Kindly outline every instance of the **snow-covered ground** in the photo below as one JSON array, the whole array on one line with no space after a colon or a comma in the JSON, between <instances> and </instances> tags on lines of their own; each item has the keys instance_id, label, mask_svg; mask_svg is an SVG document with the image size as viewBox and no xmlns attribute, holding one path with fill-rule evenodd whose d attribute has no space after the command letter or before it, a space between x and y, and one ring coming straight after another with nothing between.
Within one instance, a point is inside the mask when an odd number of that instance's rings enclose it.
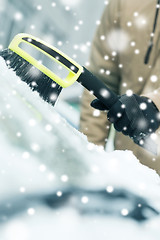
<instances>
[{"instance_id":1,"label":"snow-covered ground","mask_svg":"<svg viewBox=\"0 0 160 240\"><path fill-rule=\"evenodd\" d=\"M140 164L134 155L129 151L117 151L109 153L87 141L86 137L69 125L56 111L56 105L54 108L45 102L14 74L13 70L8 70L3 59L0 57L0 133L0 224L0 238L4 240L31 240L36 239L41 240L60 239L94 239L109 239L113 240L122 239L126 240L131 239L159 240L160 232L159 226L160 222L159 212L160 210L160 183L159 176L152 170Z\"/></svg>"}]
</instances>

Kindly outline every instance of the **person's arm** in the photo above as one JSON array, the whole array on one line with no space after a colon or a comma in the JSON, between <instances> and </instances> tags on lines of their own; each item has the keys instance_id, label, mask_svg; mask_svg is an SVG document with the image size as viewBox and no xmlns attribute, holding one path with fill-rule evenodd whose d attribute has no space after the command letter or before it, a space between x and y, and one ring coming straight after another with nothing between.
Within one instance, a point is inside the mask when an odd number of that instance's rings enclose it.
<instances>
[{"instance_id":1,"label":"person's arm","mask_svg":"<svg viewBox=\"0 0 160 240\"><path fill-rule=\"evenodd\" d=\"M98 27L94 38L92 43L90 59L90 65L88 68L93 74L101 80L114 92L118 93L119 87L120 77L118 65L118 54L115 56L113 56L113 49L110 49L107 43L107 39L109 35L112 31L117 29L119 24L119 17L118 0L111 0L105 9L101 19L101 23ZM90 105L91 102L95 97L85 90L82 97L81 104L80 129L80 131L87 135L89 142L92 142L98 145L105 145L106 140L108 137L110 122L107 120L105 112L99 112L99 117L98 114Z\"/></svg>"},{"instance_id":2,"label":"person's arm","mask_svg":"<svg viewBox=\"0 0 160 240\"><path fill-rule=\"evenodd\" d=\"M128 135L132 138L135 143L139 143L143 144L141 140L146 138L148 136L153 133L159 128L160 124L160 114L159 110L154 102L151 98L144 96L140 96L136 94L129 95L125 94L120 96L119 96L117 100L109 110L107 114L107 117L110 122L114 124L114 128L118 131L123 133L124 135ZM98 99L96 99L91 102L91 106L96 109L100 109L105 110L107 109L105 105Z\"/></svg>"}]
</instances>

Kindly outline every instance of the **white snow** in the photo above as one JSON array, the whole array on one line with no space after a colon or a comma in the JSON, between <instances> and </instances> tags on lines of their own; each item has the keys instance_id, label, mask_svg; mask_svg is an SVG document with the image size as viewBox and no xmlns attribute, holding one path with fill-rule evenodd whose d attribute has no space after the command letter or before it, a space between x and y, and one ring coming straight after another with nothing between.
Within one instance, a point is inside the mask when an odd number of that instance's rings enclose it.
<instances>
[{"instance_id":1,"label":"white snow","mask_svg":"<svg viewBox=\"0 0 160 240\"><path fill-rule=\"evenodd\" d=\"M77 5L84 0L73 0L75 1L69 0L59 0L63 3L62 4L69 6L72 6L73 7Z\"/></svg>"},{"instance_id":2,"label":"white snow","mask_svg":"<svg viewBox=\"0 0 160 240\"><path fill-rule=\"evenodd\" d=\"M87 138L71 126L56 111L56 107L53 107L43 101L37 93L31 91L27 84L21 81L12 70L8 70L3 59L0 57L0 133L0 194L1 196L0 203L8 199L30 193L34 194L56 192L61 198L64 189L74 187L77 189L81 188L85 190L98 190L105 189L111 192L116 188L124 189L146 199L155 209L160 210L160 180L158 175L152 170L145 166L141 165L131 151L116 151L108 153L101 148L92 144L88 143ZM1 239L9 240L22 239L28 240L37 239L41 240L45 239L49 240L54 238L61 239L108 239L116 240L120 236L125 240L131 239L159 240L160 231L159 228L160 218L153 218L141 224L129 219L113 216L86 216L80 215L72 206L65 206L59 209L50 209L45 206L36 206L32 205L28 211L35 214L22 213L18 215L13 219L0 226L1 235ZM86 205L90 202L88 197L84 195L82 200ZM123 215L127 213L127 206L123 205L122 211Z\"/></svg>"}]
</instances>

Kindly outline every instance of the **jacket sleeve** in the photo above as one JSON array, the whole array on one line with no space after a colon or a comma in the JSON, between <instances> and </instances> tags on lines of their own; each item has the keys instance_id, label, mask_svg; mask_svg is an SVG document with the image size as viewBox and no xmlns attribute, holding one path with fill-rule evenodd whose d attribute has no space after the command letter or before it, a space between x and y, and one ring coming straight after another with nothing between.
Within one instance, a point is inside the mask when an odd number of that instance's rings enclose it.
<instances>
[{"instance_id":1,"label":"jacket sleeve","mask_svg":"<svg viewBox=\"0 0 160 240\"><path fill-rule=\"evenodd\" d=\"M151 99L154 103L160 112L160 88L159 88L157 89L153 92L145 93L147 94L142 94L142 95L147 97Z\"/></svg>"},{"instance_id":2,"label":"jacket sleeve","mask_svg":"<svg viewBox=\"0 0 160 240\"><path fill-rule=\"evenodd\" d=\"M118 94L120 78L118 64L118 55L107 43L108 37L112 36L112 32L117 30L119 25L119 12L118 8L119 8L117 0L110 0L109 4L108 4L103 13L100 24L97 28L91 47L90 64L88 68L91 72L104 82L110 89ZM107 119L106 112L99 112L91 107L90 104L95 97L85 89L82 96L81 104L80 127L80 131L84 133L88 137L88 141L96 144L105 146L106 141L108 137L109 130L110 124Z\"/></svg>"}]
</instances>

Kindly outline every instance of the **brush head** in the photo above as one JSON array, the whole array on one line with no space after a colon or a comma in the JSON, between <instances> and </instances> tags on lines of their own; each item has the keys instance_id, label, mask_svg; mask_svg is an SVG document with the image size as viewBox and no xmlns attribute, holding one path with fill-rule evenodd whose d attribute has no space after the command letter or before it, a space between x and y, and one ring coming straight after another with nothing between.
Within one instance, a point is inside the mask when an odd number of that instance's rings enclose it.
<instances>
[{"instance_id":1,"label":"brush head","mask_svg":"<svg viewBox=\"0 0 160 240\"><path fill-rule=\"evenodd\" d=\"M35 37L29 34L24 33L20 33L15 36L9 45L8 48L0 52L0 56L2 56L6 62L7 66L15 71L16 75L20 77L22 81L26 82L30 87L34 91L38 92L41 98L42 97L44 101L46 101L54 106L55 103L62 89L71 86L79 77L83 71L83 67L70 58L65 54L59 50L38 38ZM47 67L43 61L37 60L34 56L34 51L39 51L35 54L38 56L42 54L42 59L47 56L46 63L51 60L51 66L53 66L52 64L56 63L67 71L67 74L65 78L62 78L56 74L53 70ZM25 46L23 49L23 44Z\"/></svg>"},{"instance_id":2,"label":"brush head","mask_svg":"<svg viewBox=\"0 0 160 240\"><path fill-rule=\"evenodd\" d=\"M60 93L62 89L62 87L51 79L51 78L46 75L37 68L31 64L26 60L11 50L10 49L6 49L0 52L0 56L5 60L7 66L13 70L14 72L15 70L16 75L20 77L22 81L26 82L32 90L38 92L41 98L43 99L54 106Z\"/></svg>"}]
</instances>

